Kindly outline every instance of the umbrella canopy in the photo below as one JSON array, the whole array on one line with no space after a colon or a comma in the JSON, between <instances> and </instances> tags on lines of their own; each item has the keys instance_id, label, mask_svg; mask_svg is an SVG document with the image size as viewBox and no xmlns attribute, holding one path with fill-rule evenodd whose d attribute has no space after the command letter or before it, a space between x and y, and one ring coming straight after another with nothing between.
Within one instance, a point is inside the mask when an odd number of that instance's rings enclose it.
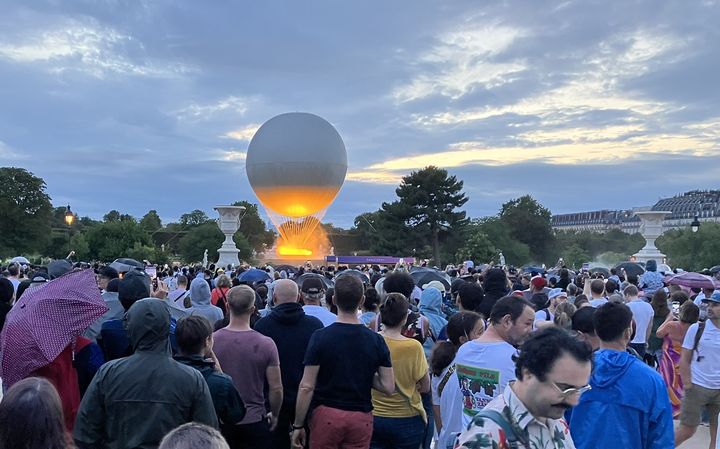
<instances>
[{"instance_id":1,"label":"umbrella canopy","mask_svg":"<svg viewBox=\"0 0 720 449\"><path fill-rule=\"evenodd\" d=\"M70 344L94 322L108 310L97 286L94 271L90 269L70 273L39 287L27 290L9 312L0 339L1 361L3 384L8 387L28 376L32 372L50 363Z\"/></svg>"},{"instance_id":2,"label":"umbrella canopy","mask_svg":"<svg viewBox=\"0 0 720 449\"><path fill-rule=\"evenodd\" d=\"M628 276L639 276L645 273L645 269L637 263L633 262L623 262L613 267L618 271L618 275L623 268Z\"/></svg>"},{"instance_id":3,"label":"umbrella canopy","mask_svg":"<svg viewBox=\"0 0 720 449\"><path fill-rule=\"evenodd\" d=\"M439 281L449 290L451 285L451 281L450 276L446 273L439 270L430 269L428 270L420 270L411 272L410 274L414 281L417 286L421 287L426 284L433 281Z\"/></svg>"},{"instance_id":4,"label":"umbrella canopy","mask_svg":"<svg viewBox=\"0 0 720 449\"><path fill-rule=\"evenodd\" d=\"M334 281L344 276L353 276L359 279L364 284L368 284L370 281L369 277L363 272L359 270L355 269L348 269L340 272L334 277Z\"/></svg>"},{"instance_id":5,"label":"umbrella canopy","mask_svg":"<svg viewBox=\"0 0 720 449\"><path fill-rule=\"evenodd\" d=\"M274 268L275 272L285 271L289 275L297 273L299 271L298 267L286 264L282 264L275 267Z\"/></svg>"},{"instance_id":6,"label":"umbrella canopy","mask_svg":"<svg viewBox=\"0 0 720 449\"><path fill-rule=\"evenodd\" d=\"M712 278L708 276L693 272L684 272L668 278L666 282L671 285L675 285L684 286L690 288L712 289L716 289L720 287L720 284Z\"/></svg>"},{"instance_id":7,"label":"umbrella canopy","mask_svg":"<svg viewBox=\"0 0 720 449\"><path fill-rule=\"evenodd\" d=\"M25 265L30 265L30 263L28 259L22 256L17 256L11 259L11 263L13 263Z\"/></svg>"},{"instance_id":8,"label":"umbrella canopy","mask_svg":"<svg viewBox=\"0 0 720 449\"><path fill-rule=\"evenodd\" d=\"M607 268L598 266L596 267L590 268L589 271L591 273L601 273L606 278L610 276L610 270Z\"/></svg>"},{"instance_id":9,"label":"umbrella canopy","mask_svg":"<svg viewBox=\"0 0 720 449\"><path fill-rule=\"evenodd\" d=\"M672 274L673 272L672 268L669 265L665 264L658 264L657 267L657 271L664 274Z\"/></svg>"},{"instance_id":10,"label":"umbrella canopy","mask_svg":"<svg viewBox=\"0 0 720 449\"><path fill-rule=\"evenodd\" d=\"M239 275L238 280L242 282L248 282L250 283L261 282L272 279L270 275L266 271L255 268L252 268L244 272Z\"/></svg>"},{"instance_id":11,"label":"umbrella canopy","mask_svg":"<svg viewBox=\"0 0 720 449\"><path fill-rule=\"evenodd\" d=\"M537 273L541 274L545 272L546 270L541 267L535 266L526 266L522 267L522 272L525 273Z\"/></svg>"},{"instance_id":12,"label":"umbrella canopy","mask_svg":"<svg viewBox=\"0 0 720 449\"><path fill-rule=\"evenodd\" d=\"M145 264L134 259L128 258L118 258L109 265L120 273L128 272L134 270L144 270Z\"/></svg>"},{"instance_id":13,"label":"umbrella canopy","mask_svg":"<svg viewBox=\"0 0 720 449\"><path fill-rule=\"evenodd\" d=\"M719 272L720 272L720 265L717 265L710 268L710 273L714 275L715 274Z\"/></svg>"},{"instance_id":14,"label":"umbrella canopy","mask_svg":"<svg viewBox=\"0 0 720 449\"><path fill-rule=\"evenodd\" d=\"M326 289L333 288L334 286L334 282L326 277L320 274L309 272L307 272L294 279L300 289L302 288L304 281L310 278L317 278L321 280L325 286Z\"/></svg>"}]
</instances>

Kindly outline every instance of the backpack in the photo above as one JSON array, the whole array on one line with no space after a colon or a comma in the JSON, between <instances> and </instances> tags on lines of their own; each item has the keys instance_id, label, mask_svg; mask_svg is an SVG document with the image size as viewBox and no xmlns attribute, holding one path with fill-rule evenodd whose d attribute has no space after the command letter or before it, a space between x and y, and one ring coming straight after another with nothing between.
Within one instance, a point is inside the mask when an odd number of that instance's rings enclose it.
<instances>
[{"instance_id":1,"label":"backpack","mask_svg":"<svg viewBox=\"0 0 720 449\"><path fill-rule=\"evenodd\" d=\"M705 324L707 324L703 321L699 321L698 323L698 327L697 331L695 335L693 347L692 351L693 353L698 352L699 343L702 335L705 329ZM703 357L698 355L696 361L699 362L701 361Z\"/></svg>"},{"instance_id":2,"label":"backpack","mask_svg":"<svg viewBox=\"0 0 720 449\"><path fill-rule=\"evenodd\" d=\"M473 424L478 418L485 419L489 419L499 426L503 432L505 437L505 441L498 442L500 447L506 447L510 449L529 449L529 441L523 440L503 414L495 410L482 410L473 417Z\"/></svg>"}]
</instances>

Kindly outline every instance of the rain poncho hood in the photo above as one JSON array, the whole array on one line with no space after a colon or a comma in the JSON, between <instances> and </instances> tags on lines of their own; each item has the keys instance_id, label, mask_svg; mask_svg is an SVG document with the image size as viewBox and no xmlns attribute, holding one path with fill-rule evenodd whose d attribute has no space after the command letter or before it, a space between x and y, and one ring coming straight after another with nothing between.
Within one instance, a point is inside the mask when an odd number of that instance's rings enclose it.
<instances>
[{"instance_id":1,"label":"rain poncho hood","mask_svg":"<svg viewBox=\"0 0 720 449\"><path fill-rule=\"evenodd\" d=\"M169 347L170 314L165 303L159 300L148 298L136 302L127 313L127 325L128 337L134 352L142 351L159 352L170 354Z\"/></svg>"},{"instance_id":2,"label":"rain poncho hood","mask_svg":"<svg viewBox=\"0 0 720 449\"><path fill-rule=\"evenodd\" d=\"M573 409L570 427L577 449L614 447L641 448L668 448L673 447L674 434L673 430L672 411L664 382L657 372L629 353L611 350L600 350L595 353L595 364L590 381L592 389L581 396L579 404Z\"/></svg>"},{"instance_id":3,"label":"rain poncho hood","mask_svg":"<svg viewBox=\"0 0 720 449\"><path fill-rule=\"evenodd\" d=\"M223 319L224 317L222 310L218 307L211 304L211 292L208 282L202 278L196 278L191 282L190 289L190 297L192 302L192 306L189 310L191 315L196 315L203 316L209 320L211 324Z\"/></svg>"},{"instance_id":4,"label":"rain poncho hood","mask_svg":"<svg viewBox=\"0 0 720 449\"><path fill-rule=\"evenodd\" d=\"M433 287L429 287L423 291L420 297L419 312L428 319L432 333L436 339L442 329L447 325L447 321L441 310L442 298L442 293L437 289Z\"/></svg>"},{"instance_id":5,"label":"rain poncho hood","mask_svg":"<svg viewBox=\"0 0 720 449\"><path fill-rule=\"evenodd\" d=\"M190 295L192 302L193 306L202 305L206 305L210 304L211 300L211 292L210 287L208 283L203 277L197 277L192 280L190 287Z\"/></svg>"}]
</instances>

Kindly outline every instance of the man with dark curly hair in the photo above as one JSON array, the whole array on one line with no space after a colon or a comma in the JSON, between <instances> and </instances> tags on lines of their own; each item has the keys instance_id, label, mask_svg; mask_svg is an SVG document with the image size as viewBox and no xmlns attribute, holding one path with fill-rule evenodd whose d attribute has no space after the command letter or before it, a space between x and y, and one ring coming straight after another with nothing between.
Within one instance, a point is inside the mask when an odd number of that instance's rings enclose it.
<instances>
[{"instance_id":1,"label":"man with dark curly hair","mask_svg":"<svg viewBox=\"0 0 720 449\"><path fill-rule=\"evenodd\" d=\"M458 438L459 448L476 449L503 447L522 447L544 449L575 449L568 426L563 417L564 412L578 403L580 395L591 388L588 384L592 368L592 349L588 344L575 338L565 330L557 328L548 328L530 336L521 347L519 355L514 358L517 380L504 389L502 394L491 401L483 410L476 414L467 430Z\"/></svg>"}]
</instances>

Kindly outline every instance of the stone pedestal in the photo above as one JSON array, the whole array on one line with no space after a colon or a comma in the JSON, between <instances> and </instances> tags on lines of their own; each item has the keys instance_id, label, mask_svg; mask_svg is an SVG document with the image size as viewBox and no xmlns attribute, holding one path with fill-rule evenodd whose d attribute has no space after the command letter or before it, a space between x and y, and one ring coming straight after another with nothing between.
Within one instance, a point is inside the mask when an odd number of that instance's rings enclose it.
<instances>
[{"instance_id":1,"label":"stone pedestal","mask_svg":"<svg viewBox=\"0 0 720 449\"><path fill-rule=\"evenodd\" d=\"M245 207L239 206L217 206L213 208L219 213L220 217L217 221L219 228L224 235L225 239L222 245L218 250L218 260L215 266L225 268L229 265L238 266L240 263L238 256L239 252L233 240L233 236L240 226L241 219L245 212Z\"/></svg>"},{"instance_id":2,"label":"stone pedestal","mask_svg":"<svg viewBox=\"0 0 720 449\"><path fill-rule=\"evenodd\" d=\"M655 246L655 240L663 234L663 225L665 216L669 215L672 212L666 211L636 211L634 215L641 219L640 231L641 235L646 239L646 244L637 254L633 255L638 262L646 262L652 259L661 264L666 256Z\"/></svg>"}]
</instances>

